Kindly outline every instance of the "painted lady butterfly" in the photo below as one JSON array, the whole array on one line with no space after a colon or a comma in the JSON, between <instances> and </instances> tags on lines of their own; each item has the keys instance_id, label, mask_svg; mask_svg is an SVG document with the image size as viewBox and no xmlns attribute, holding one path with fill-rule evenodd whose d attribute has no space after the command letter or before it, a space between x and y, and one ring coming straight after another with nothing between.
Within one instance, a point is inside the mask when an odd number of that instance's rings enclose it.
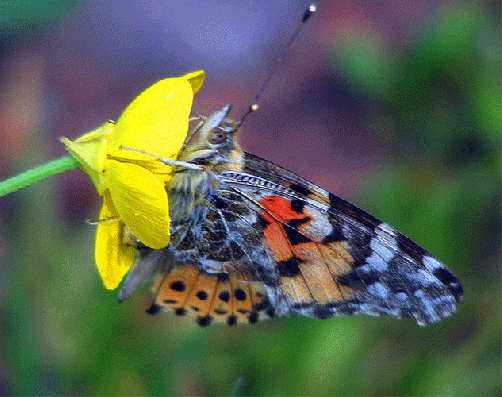
<instances>
[{"instance_id":1,"label":"painted lady butterfly","mask_svg":"<svg viewBox=\"0 0 502 397\"><path fill-rule=\"evenodd\" d=\"M138 252L138 257L119 294L122 301L141 283L158 273L154 287L155 301L147 311L152 315L162 309L171 309L178 315L193 315L201 326L215 322L248 323L291 312L319 319L340 315L366 314L375 316L383 314L399 317L414 316L420 326L438 321L453 314L463 292L458 279L450 270L425 250L380 220L289 171L256 156L243 152L237 141L239 124L227 118L231 106L226 106L206 119L199 118L199 125L189 134L177 160L201 166L201 169L177 167L168 188L171 222L171 241L164 250L153 250L143 245L132 236L127 236Z\"/></svg>"}]
</instances>

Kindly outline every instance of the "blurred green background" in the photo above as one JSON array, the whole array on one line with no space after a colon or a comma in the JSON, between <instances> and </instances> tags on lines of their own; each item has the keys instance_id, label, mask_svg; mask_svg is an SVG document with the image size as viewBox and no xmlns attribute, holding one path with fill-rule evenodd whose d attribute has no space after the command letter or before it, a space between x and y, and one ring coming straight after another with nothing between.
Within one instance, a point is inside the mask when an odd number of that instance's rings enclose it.
<instances>
[{"instance_id":1,"label":"blurred green background","mask_svg":"<svg viewBox=\"0 0 502 397\"><path fill-rule=\"evenodd\" d=\"M100 201L88 179L74 170L0 199L0 395L410 395L500 395L501 369L500 266L501 124L500 3L495 1L427 1L318 1L318 11L300 35L262 98L260 111L247 119L241 141L246 150L286 167L359 206L400 230L447 264L462 281L466 295L454 317L421 329L412 319L358 317L323 320L293 317L276 319L252 326L200 328L191 320L163 314L152 317L144 313L151 299L147 286L119 305L116 291L104 290L94 265L94 228L84 221L97 219ZM236 119L244 112L305 9L307 2L167 1L4 1L0 2L0 179L66 154L58 136L74 138L110 119L117 119L124 107L139 93L157 80L199 69L207 70L206 84L196 96L194 108L204 115L232 102Z\"/></svg>"}]
</instances>

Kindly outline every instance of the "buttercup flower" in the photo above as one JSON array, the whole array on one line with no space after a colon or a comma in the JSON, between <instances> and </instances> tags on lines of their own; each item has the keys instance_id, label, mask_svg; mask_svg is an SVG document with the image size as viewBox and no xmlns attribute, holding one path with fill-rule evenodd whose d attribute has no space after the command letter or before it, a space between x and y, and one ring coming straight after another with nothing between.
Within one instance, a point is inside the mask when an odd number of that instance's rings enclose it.
<instances>
[{"instance_id":1,"label":"buttercup flower","mask_svg":"<svg viewBox=\"0 0 502 397\"><path fill-rule=\"evenodd\" d=\"M154 249L163 249L168 243L170 238L168 198L164 187L171 178L171 167L146 154L137 151L142 151L160 157L174 160L182 146L187 133L189 117L194 94L203 85L204 71L198 71L181 77L162 80L147 89L126 108L116 123L109 122L73 141L61 138L70 154L80 162L82 170L90 177L98 192L103 198L103 205L100 212L96 235L95 256L98 269L106 288L112 289L116 288L133 263L135 250L123 241L125 227L142 243Z\"/></svg>"}]
</instances>

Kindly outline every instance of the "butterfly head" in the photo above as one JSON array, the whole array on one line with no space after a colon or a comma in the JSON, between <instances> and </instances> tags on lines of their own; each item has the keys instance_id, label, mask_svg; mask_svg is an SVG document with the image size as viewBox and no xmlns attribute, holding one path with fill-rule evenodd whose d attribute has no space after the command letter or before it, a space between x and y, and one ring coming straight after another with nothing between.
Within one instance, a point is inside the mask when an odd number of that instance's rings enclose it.
<instances>
[{"instance_id":1,"label":"butterfly head","mask_svg":"<svg viewBox=\"0 0 502 397\"><path fill-rule=\"evenodd\" d=\"M240 125L227 117L231 109L231 105L227 105L206 118L199 118L200 122L188 135L177 159L182 162L202 166L200 170L183 167L174 168L174 174L168 186L170 218L173 224L185 221L189 217L196 205L202 202L199 198L207 196L211 190L216 188L218 184L218 175L226 171L242 172L244 165L244 154L237 141L237 133Z\"/></svg>"},{"instance_id":2,"label":"butterfly head","mask_svg":"<svg viewBox=\"0 0 502 397\"><path fill-rule=\"evenodd\" d=\"M188 135L178 157L178 160L188 162L199 165L209 166L210 168L217 167L226 163L233 163L235 155L243 153L237 141L237 133L239 129L239 124L233 120L227 117L231 109L231 105L227 105L200 122Z\"/></svg>"}]
</instances>

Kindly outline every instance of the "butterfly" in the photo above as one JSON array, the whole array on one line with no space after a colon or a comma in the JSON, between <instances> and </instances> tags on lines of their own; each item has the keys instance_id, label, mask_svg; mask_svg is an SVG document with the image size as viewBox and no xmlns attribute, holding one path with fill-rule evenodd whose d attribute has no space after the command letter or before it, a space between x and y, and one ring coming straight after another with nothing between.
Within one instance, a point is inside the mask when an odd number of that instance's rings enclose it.
<instances>
[{"instance_id":1,"label":"butterfly","mask_svg":"<svg viewBox=\"0 0 502 397\"><path fill-rule=\"evenodd\" d=\"M418 245L385 223L344 200L291 172L268 161L243 151L237 142L240 124L228 118L230 104L206 118L199 118L199 123L188 135L177 159L192 167L175 166L173 177L167 187L171 225L171 240L165 249L153 250L130 235L127 242L137 249L137 258L119 294L119 301L127 298L138 285L157 274L153 288L155 299L146 312L154 314L163 309L194 317L202 327L214 323L254 323L260 320L291 313L321 319L342 315L366 314L376 316L414 317L420 326L436 322L453 314L464 292L459 280L447 267Z\"/></svg>"}]
</instances>

